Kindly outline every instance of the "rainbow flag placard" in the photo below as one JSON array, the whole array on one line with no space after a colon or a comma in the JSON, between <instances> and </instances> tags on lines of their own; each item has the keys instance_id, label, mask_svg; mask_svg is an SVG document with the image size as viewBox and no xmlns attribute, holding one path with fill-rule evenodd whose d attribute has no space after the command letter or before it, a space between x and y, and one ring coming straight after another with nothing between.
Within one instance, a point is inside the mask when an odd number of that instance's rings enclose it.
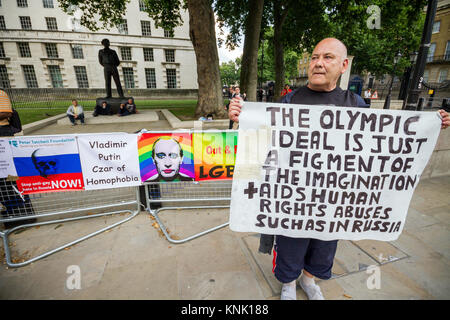
<instances>
[{"instance_id":1,"label":"rainbow flag placard","mask_svg":"<svg viewBox=\"0 0 450 320\"><path fill-rule=\"evenodd\" d=\"M192 136L190 132L170 133L159 133L143 133L138 136L138 149L140 172L142 182L186 181L193 181L195 177L194 168L194 163L192 149Z\"/></svg>"},{"instance_id":2,"label":"rainbow flag placard","mask_svg":"<svg viewBox=\"0 0 450 320\"><path fill-rule=\"evenodd\" d=\"M232 179L233 175L237 145L238 132L203 132L199 133L193 133L193 143L195 170L195 181L210 180L214 180L218 179L223 180L227 180Z\"/></svg>"}]
</instances>

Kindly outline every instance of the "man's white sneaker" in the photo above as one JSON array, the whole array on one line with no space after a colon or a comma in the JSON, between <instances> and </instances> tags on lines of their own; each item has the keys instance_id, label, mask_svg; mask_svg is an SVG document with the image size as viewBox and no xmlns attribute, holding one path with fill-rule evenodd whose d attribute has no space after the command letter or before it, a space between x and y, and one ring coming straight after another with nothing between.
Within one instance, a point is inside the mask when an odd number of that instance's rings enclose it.
<instances>
[{"instance_id":1,"label":"man's white sneaker","mask_svg":"<svg viewBox=\"0 0 450 320\"><path fill-rule=\"evenodd\" d=\"M280 300L296 300L296 282L295 280L289 283L284 283L282 287Z\"/></svg>"},{"instance_id":2,"label":"man's white sneaker","mask_svg":"<svg viewBox=\"0 0 450 320\"><path fill-rule=\"evenodd\" d=\"M316 284L312 278L308 279L304 279L306 278L306 276L302 275L299 280L299 284L308 297L309 300L325 300L321 291L320 287Z\"/></svg>"}]
</instances>

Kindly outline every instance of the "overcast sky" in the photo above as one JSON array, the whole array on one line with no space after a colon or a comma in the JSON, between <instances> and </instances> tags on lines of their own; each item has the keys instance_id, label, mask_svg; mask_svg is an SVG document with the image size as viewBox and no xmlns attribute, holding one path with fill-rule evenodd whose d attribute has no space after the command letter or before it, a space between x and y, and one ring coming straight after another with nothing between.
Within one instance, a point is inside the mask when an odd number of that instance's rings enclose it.
<instances>
[{"instance_id":1,"label":"overcast sky","mask_svg":"<svg viewBox=\"0 0 450 320\"><path fill-rule=\"evenodd\" d=\"M238 57L242 55L243 45L243 39L241 39L241 43L235 48L236 49L231 51L226 48L224 44L223 43L222 47L218 47L218 51L220 64L223 62L227 62L231 60L233 61ZM220 37L220 31L216 22L216 34L217 40L220 38L225 41L227 33L228 33L228 29L224 28L224 35Z\"/></svg>"}]
</instances>

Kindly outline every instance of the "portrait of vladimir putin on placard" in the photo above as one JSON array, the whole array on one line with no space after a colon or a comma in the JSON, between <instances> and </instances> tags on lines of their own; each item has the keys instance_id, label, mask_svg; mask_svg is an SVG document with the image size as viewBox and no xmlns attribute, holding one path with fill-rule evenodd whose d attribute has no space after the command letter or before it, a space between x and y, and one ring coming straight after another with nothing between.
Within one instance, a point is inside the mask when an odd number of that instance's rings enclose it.
<instances>
[{"instance_id":1,"label":"portrait of vladimir putin on placard","mask_svg":"<svg viewBox=\"0 0 450 320\"><path fill-rule=\"evenodd\" d=\"M183 161L183 151L179 142L174 137L159 137L153 144L152 153L152 158L157 170L158 175L151 176L147 181L151 182L166 181L192 181L194 179L180 172L180 167Z\"/></svg>"}]
</instances>

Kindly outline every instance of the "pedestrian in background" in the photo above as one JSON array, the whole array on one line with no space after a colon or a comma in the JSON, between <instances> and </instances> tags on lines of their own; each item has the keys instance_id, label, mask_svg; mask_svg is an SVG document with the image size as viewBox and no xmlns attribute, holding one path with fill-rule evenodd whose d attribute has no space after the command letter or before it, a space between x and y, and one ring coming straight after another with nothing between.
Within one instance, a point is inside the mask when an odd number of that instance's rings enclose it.
<instances>
[{"instance_id":1,"label":"pedestrian in background","mask_svg":"<svg viewBox=\"0 0 450 320\"><path fill-rule=\"evenodd\" d=\"M364 100L366 103L366 104L370 105L371 101L372 93L371 94L371 89L369 88L364 91Z\"/></svg>"},{"instance_id":2,"label":"pedestrian in background","mask_svg":"<svg viewBox=\"0 0 450 320\"><path fill-rule=\"evenodd\" d=\"M289 84L286 84L284 88L281 93L281 96L284 96L289 93L293 91L291 90Z\"/></svg>"}]
</instances>

